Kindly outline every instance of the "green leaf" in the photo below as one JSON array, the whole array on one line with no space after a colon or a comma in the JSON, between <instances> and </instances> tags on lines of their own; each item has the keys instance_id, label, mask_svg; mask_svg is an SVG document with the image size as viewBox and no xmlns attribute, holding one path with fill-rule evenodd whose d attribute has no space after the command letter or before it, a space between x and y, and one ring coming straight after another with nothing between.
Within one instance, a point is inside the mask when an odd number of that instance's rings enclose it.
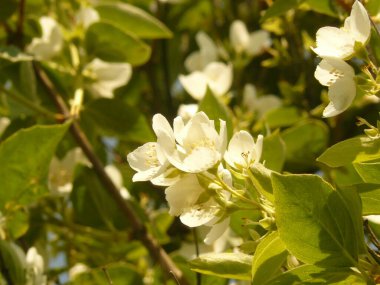
<instances>
[{"instance_id":1,"label":"green leaf","mask_svg":"<svg viewBox=\"0 0 380 285\"><path fill-rule=\"evenodd\" d=\"M282 265L285 261L288 254L285 246L281 240L277 232L272 232L261 241L257 248L253 258L252 269L252 284L263 284L269 279L277 273Z\"/></svg>"},{"instance_id":2,"label":"green leaf","mask_svg":"<svg viewBox=\"0 0 380 285\"><path fill-rule=\"evenodd\" d=\"M50 161L54 154L56 147L69 127L69 124L62 125L40 126L35 126L28 129L24 129L19 131L0 144L0 165L5 166L0 168L0 210L3 210L5 206L15 203L18 205L23 205L31 203L46 192L46 178Z\"/></svg>"},{"instance_id":3,"label":"green leaf","mask_svg":"<svg viewBox=\"0 0 380 285\"><path fill-rule=\"evenodd\" d=\"M25 61L20 63L20 90L25 97L29 98L29 100L34 99L32 100L37 101L37 86L35 74L32 64L30 61Z\"/></svg>"},{"instance_id":4,"label":"green leaf","mask_svg":"<svg viewBox=\"0 0 380 285\"><path fill-rule=\"evenodd\" d=\"M0 270L5 279L9 281L9 284L25 284L25 255L21 248L14 243L10 242L0 239Z\"/></svg>"},{"instance_id":5,"label":"green leaf","mask_svg":"<svg viewBox=\"0 0 380 285\"><path fill-rule=\"evenodd\" d=\"M280 285L287 284L285 285L298 284L317 284L354 285L363 285L367 284L361 277L359 274L353 271L348 268L323 268L311 265L303 265L278 276L263 285Z\"/></svg>"},{"instance_id":6,"label":"green leaf","mask_svg":"<svg viewBox=\"0 0 380 285\"><path fill-rule=\"evenodd\" d=\"M283 14L289 10L295 8L299 7L297 6L303 1L301 0L276 0L269 9L267 9L264 15L261 19L261 23L268 19L274 17L279 16Z\"/></svg>"},{"instance_id":7,"label":"green leaf","mask_svg":"<svg viewBox=\"0 0 380 285\"><path fill-rule=\"evenodd\" d=\"M265 162L265 167L275 171L282 171L283 166L285 161L285 155L286 153L285 148L285 144L279 132L275 132L270 135L264 138L263 144L263 148L261 161Z\"/></svg>"},{"instance_id":8,"label":"green leaf","mask_svg":"<svg viewBox=\"0 0 380 285\"><path fill-rule=\"evenodd\" d=\"M380 158L380 140L371 140L366 137L356 137L338 143L332 146L325 151L322 155L317 158L317 161L321 162L331 167L337 167L344 166L352 162L361 162Z\"/></svg>"},{"instance_id":9,"label":"green leaf","mask_svg":"<svg viewBox=\"0 0 380 285\"><path fill-rule=\"evenodd\" d=\"M298 122L299 122L302 117L300 111L295 107L281 107L276 109L272 110L265 114L265 117L264 122L272 129L283 127L290 126ZM255 127L256 130L259 127Z\"/></svg>"},{"instance_id":10,"label":"green leaf","mask_svg":"<svg viewBox=\"0 0 380 285\"><path fill-rule=\"evenodd\" d=\"M5 22L8 18L12 16L12 14L16 12L19 5L18 1L16 0L7 0L7 2L2 5L1 4L0 15L0 22Z\"/></svg>"},{"instance_id":11,"label":"green leaf","mask_svg":"<svg viewBox=\"0 0 380 285\"><path fill-rule=\"evenodd\" d=\"M330 173L331 177L335 184L339 187L346 187L352 185L364 183L363 179L361 178L357 172L352 164L348 164L348 165L336 168L331 169Z\"/></svg>"},{"instance_id":12,"label":"green leaf","mask_svg":"<svg viewBox=\"0 0 380 285\"><path fill-rule=\"evenodd\" d=\"M315 160L321 152L326 149L329 139L329 131L327 126L323 122L315 120L306 120L286 130L281 134L286 146L286 165L295 171L304 171L304 170L315 166Z\"/></svg>"},{"instance_id":13,"label":"green leaf","mask_svg":"<svg viewBox=\"0 0 380 285\"><path fill-rule=\"evenodd\" d=\"M258 164L250 168L250 172L248 173L249 177L251 180L257 191L259 191L261 195L262 195L271 202L273 203L274 201L273 190L272 186L271 175L272 171L268 169L264 166L262 164Z\"/></svg>"},{"instance_id":14,"label":"green leaf","mask_svg":"<svg viewBox=\"0 0 380 285\"><path fill-rule=\"evenodd\" d=\"M11 213L11 214L7 213L6 220L6 227L9 234L11 238L16 239L17 239L25 234L29 228L29 216L26 212L19 209L18 209Z\"/></svg>"},{"instance_id":15,"label":"green leaf","mask_svg":"<svg viewBox=\"0 0 380 285\"><path fill-rule=\"evenodd\" d=\"M361 227L356 225L357 217L347 205L345 199L326 182L318 176L314 175L280 175L273 172L272 179L275 199L276 217L276 221L281 239L285 244L288 250L297 258L306 263L313 264L323 267L348 267L357 265L358 257L362 234L356 231Z\"/></svg>"},{"instance_id":16,"label":"green leaf","mask_svg":"<svg viewBox=\"0 0 380 285\"><path fill-rule=\"evenodd\" d=\"M360 184L347 188L353 191L355 191L356 190L359 194L361 198L362 206L362 215L380 215L380 186L378 185L364 184Z\"/></svg>"},{"instance_id":17,"label":"green leaf","mask_svg":"<svg viewBox=\"0 0 380 285\"><path fill-rule=\"evenodd\" d=\"M371 162L373 163L366 162L363 162L359 163L354 163L354 166L356 170L357 171L364 182L376 184L380 184L380 162Z\"/></svg>"},{"instance_id":18,"label":"green leaf","mask_svg":"<svg viewBox=\"0 0 380 285\"><path fill-rule=\"evenodd\" d=\"M311 10L330 16L335 17L337 17L337 15L332 6L330 0L306 0L305 3L307 3Z\"/></svg>"},{"instance_id":19,"label":"green leaf","mask_svg":"<svg viewBox=\"0 0 380 285\"><path fill-rule=\"evenodd\" d=\"M206 113L208 115L209 119L214 120L216 128L219 129L219 125L220 125L219 119L224 120L226 123L228 134L228 138L231 138L233 133L233 126L231 117L228 110L225 105L224 105L214 96L209 88L208 87L207 93L199 104L198 111L202 111Z\"/></svg>"},{"instance_id":20,"label":"green leaf","mask_svg":"<svg viewBox=\"0 0 380 285\"><path fill-rule=\"evenodd\" d=\"M168 28L162 23L155 18L144 11L136 7L129 4L123 3L111 3L113 4L100 5L96 7L96 11L97 10L102 20L115 26L127 33L132 34L140 38L154 39L163 38L168 38L172 37L172 34Z\"/></svg>"},{"instance_id":21,"label":"green leaf","mask_svg":"<svg viewBox=\"0 0 380 285\"><path fill-rule=\"evenodd\" d=\"M197 258L189 262L192 270L205 274L213 275L228 278L243 280L251 280L251 274L252 256L241 253L210 253L201 255Z\"/></svg>"},{"instance_id":22,"label":"green leaf","mask_svg":"<svg viewBox=\"0 0 380 285\"><path fill-rule=\"evenodd\" d=\"M97 57L105 61L116 62L127 62L133 65L140 65L148 61L151 53L150 47L138 39L136 37L126 33L112 25L106 23L98 22L93 24L87 29L85 39L86 50L90 56Z\"/></svg>"},{"instance_id":23,"label":"green leaf","mask_svg":"<svg viewBox=\"0 0 380 285\"><path fill-rule=\"evenodd\" d=\"M134 266L124 263L117 263L109 265L105 266L102 266L102 268L91 269L88 271L77 276L70 284L75 285L100 285L109 284L109 280L111 280L113 285L121 285L130 284L143 285L143 278ZM109 279L107 277L108 274Z\"/></svg>"},{"instance_id":24,"label":"green leaf","mask_svg":"<svg viewBox=\"0 0 380 285\"><path fill-rule=\"evenodd\" d=\"M81 114L83 123L85 125L90 125L94 126L95 130L99 132L103 135L111 136L115 136L121 139L136 142L143 143L154 140L154 136L149 125L148 124L146 119L143 114L138 111L135 107L130 106L122 101L117 99L107 99L104 98L96 100L89 103Z\"/></svg>"}]
</instances>

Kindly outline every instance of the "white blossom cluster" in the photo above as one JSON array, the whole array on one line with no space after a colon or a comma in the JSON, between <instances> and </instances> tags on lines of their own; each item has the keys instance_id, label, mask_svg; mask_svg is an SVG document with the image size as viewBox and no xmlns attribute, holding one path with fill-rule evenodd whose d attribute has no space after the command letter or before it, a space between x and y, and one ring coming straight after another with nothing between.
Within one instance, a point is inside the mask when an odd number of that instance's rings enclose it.
<instances>
[{"instance_id":1,"label":"white blossom cluster","mask_svg":"<svg viewBox=\"0 0 380 285\"><path fill-rule=\"evenodd\" d=\"M329 117L337 115L343 112L350 106L356 95L355 73L353 68L348 64L345 61L353 57L357 51L365 46L369 39L371 30L370 20L365 8L360 2L356 0L352 7L351 14L344 22L344 26L340 28L332 27L324 27L318 30L316 36L316 42L317 46L313 49L322 59L315 72L316 79L323 85L329 87L328 95L330 102L323 112L323 117Z\"/></svg>"},{"instance_id":2,"label":"white blossom cluster","mask_svg":"<svg viewBox=\"0 0 380 285\"><path fill-rule=\"evenodd\" d=\"M153 117L153 129L157 137L157 142L148 142L127 155L128 164L137 172L133 177L133 181L150 181L156 185L167 187L165 193L171 215L179 216L182 223L190 227L197 227L203 225L212 227L205 239L206 244L211 244L226 231L229 225L229 218L226 212L226 206L229 202L234 191L231 172L226 168L230 168L242 172L260 161L262 150L263 137L259 135L256 142L248 132L242 131L235 133L228 144L226 122L221 119L219 131L215 128L215 122L202 112L197 112L186 124L180 116L175 117L172 128L164 116L157 114Z\"/></svg>"}]
</instances>

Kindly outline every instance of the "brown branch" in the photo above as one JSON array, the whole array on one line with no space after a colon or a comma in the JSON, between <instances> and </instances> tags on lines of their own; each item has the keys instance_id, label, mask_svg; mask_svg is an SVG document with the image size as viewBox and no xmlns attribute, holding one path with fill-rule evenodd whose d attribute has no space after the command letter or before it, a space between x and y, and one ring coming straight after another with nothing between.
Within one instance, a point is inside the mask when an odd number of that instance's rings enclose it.
<instances>
[{"instance_id":1,"label":"brown branch","mask_svg":"<svg viewBox=\"0 0 380 285\"><path fill-rule=\"evenodd\" d=\"M26 0L20 0L19 2L18 13L18 17L15 35L15 40L17 44L21 49L23 45L23 38L24 30L23 28L25 16L25 4Z\"/></svg>"},{"instance_id":2,"label":"brown branch","mask_svg":"<svg viewBox=\"0 0 380 285\"><path fill-rule=\"evenodd\" d=\"M189 285L182 272L174 263L155 238L150 235L146 227L135 213L130 203L123 199L118 188L114 184L105 171L102 163L95 154L91 145L86 136L81 129L77 122L74 121L71 126L70 131L73 136L91 163L98 178L115 202L129 222L132 228L133 235L143 243L150 253L153 259L159 263L168 276L170 276L179 281L180 285ZM55 104L58 109L67 119L71 116L68 108L60 95L56 90L48 75L36 64L34 64L36 74Z\"/></svg>"}]
</instances>

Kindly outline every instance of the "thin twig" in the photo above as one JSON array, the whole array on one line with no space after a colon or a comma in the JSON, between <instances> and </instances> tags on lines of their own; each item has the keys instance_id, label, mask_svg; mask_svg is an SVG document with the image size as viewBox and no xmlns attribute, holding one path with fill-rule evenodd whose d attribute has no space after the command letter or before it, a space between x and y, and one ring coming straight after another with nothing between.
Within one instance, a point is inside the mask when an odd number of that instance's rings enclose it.
<instances>
[{"instance_id":1,"label":"thin twig","mask_svg":"<svg viewBox=\"0 0 380 285\"><path fill-rule=\"evenodd\" d=\"M174 263L155 238L150 235L145 225L140 220L134 211L132 205L122 197L119 190L112 181L104 170L104 166L95 153L91 145L86 136L81 129L77 122L73 122L70 129L71 133L91 163L98 178L115 202L131 225L132 231L134 236L141 241L150 253L153 259L159 263L168 276L174 275L176 280L179 280L181 285L189 285L182 272ZM69 115L69 110L62 98L45 72L36 64L34 65L37 76L56 105L58 109L65 117Z\"/></svg>"},{"instance_id":2,"label":"thin twig","mask_svg":"<svg viewBox=\"0 0 380 285\"><path fill-rule=\"evenodd\" d=\"M102 267L102 271L103 271L107 279L107 281L109 285L113 285L112 279L111 279L107 269L106 267Z\"/></svg>"},{"instance_id":3,"label":"thin twig","mask_svg":"<svg viewBox=\"0 0 380 285\"><path fill-rule=\"evenodd\" d=\"M25 11L25 0L20 0L19 4L18 17L16 32L17 39L21 41L23 36L23 30Z\"/></svg>"}]
</instances>

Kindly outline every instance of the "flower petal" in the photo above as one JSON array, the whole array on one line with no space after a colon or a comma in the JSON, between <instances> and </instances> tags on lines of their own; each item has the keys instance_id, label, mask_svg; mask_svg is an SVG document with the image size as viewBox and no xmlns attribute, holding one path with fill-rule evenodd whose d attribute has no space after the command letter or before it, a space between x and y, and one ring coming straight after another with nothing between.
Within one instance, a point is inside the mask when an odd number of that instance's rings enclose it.
<instances>
[{"instance_id":1,"label":"flower petal","mask_svg":"<svg viewBox=\"0 0 380 285\"><path fill-rule=\"evenodd\" d=\"M208 82L206 77L202 72L196 71L187 76L181 75L179 77L180 82L187 93L197 100L201 100L204 96L206 92L207 88L207 82Z\"/></svg>"},{"instance_id":2,"label":"flower petal","mask_svg":"<svg viewBox=\"0 0 380 285\"><path fill-rule=\"evenodd\" d=\"M237 53L240 53L244 51L248 48L250 42L249 33L245 24L245 23L240 20L236 20L231 24L230 29L230 38L231 44Z\"/></svg>"},{"instance_id":3,"label":"flower petal","mask_svg":"<svg viewBox=\"0 0 380 285\"><path fill-rule=\"evenodd\" d=\"M205 243L209 245L216 241L219 237L221 237L228 228L229 227L230 219L231 218L226 218L226 219L212 226L212 228L204 240Z\"/></svg>"},{"instance_id":4,"label":"flower petal","mask_svg":"<svg viewBox=\"0 0 380 285\"><path fill-rule=\"evenodd\" d=\"M207 78L207 83L214 95L221 96L227 93L231 87L232 83L233 75L232 65L227 65L223 63L219 62L213 62L208 64L204 70L204 73Z\"/></svg>"},{"instance_id":5,"label":"flower petal","mask_svg":"<svg viewBox=\"0 0 380 285\"><path fill-rule=\"evenodd\" d=\"M272 42L270 36L270 35L267 31L263 30L259 30L254 32L250 34L249 40L249 44L247 48L247 53L252 56L254 56L258 55L262 53L271 46Z\"/></svg>"},{"instance_id":6,"label":"flower petal","mask_svg":"<svg viewBox=\"0 0 380 285\"><path fill-rule=\"evenodd\" d=\"M355 40L364 44L366 43L370 35L371 29L371 25L369 17L366 10L363 5L359 1L355 1L352 7L351 13L349 17L345 21L344 25L344 29L348 30Z\"/></svg>"},{"instance_id":7,"label":"flower petal","mask_svg":"<svg viewBox=\"0 0 380 285\"><path fill-rule=\"evenodd\" d=\"M324 86L330 86L336 82L340 78L344 77L348 77L353 78L355 74L354 70L351 66L341 59L337 58L325 58L318 65L314 74L315 78Z\"/></svg>"},{"instance_id":8,"label":"flower petal","mask_svg":"<svg viewBox=\"0 0 380 285\"><path fill-rule=\"evenodd\" d=\"M352 36L345 30L334 27L323 27L318 30L316 35L316 39L317 47L312 50L321 57L334 57L338 58L343 59L349 58L354 52L354 45L355 41Z\"/></svg>"}]
</instances>

